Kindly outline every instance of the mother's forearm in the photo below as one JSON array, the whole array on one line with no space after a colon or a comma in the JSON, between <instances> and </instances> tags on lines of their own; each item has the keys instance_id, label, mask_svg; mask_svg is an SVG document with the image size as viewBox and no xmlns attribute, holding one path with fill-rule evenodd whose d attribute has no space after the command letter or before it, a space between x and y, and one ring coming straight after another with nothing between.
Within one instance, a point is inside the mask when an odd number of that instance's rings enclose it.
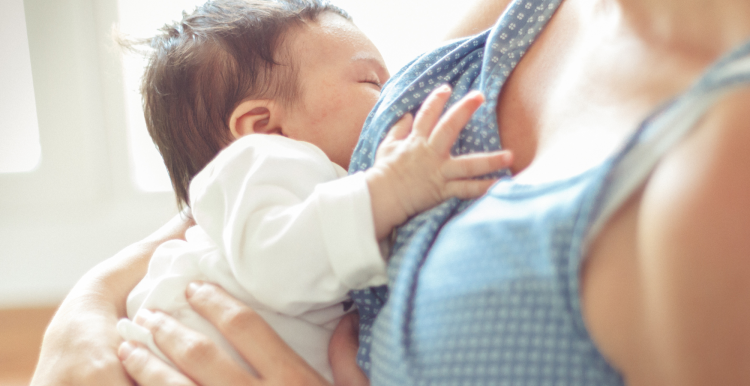
<instances>
[{"instance_id":1,"label":"mother's forearm","mask_svg":"<svg viewBox=\"0 0 750 386\"><path fill-rule=\"evenodd\" d=\"M112 257L104 261L93 268L75 285L59 309L63 311L69 307L75 307L77 302L82 302L84 307L110 313L117 318L125 317L125 301L129 293L145 274L152 254L159 245L168 240L179 238L183 238L188 227L192 225L192 221L178 215L146 238L125 248Z\"/></svg>"},{"instance_id":2,"label":"mother's forearm","mask_svg":"<svg viewBox=\"0 0 750 386\"><path fill-rule=\"evenodd\" d=\"M108 260L99 264L85 275L70 292L56 313L45 334L38 364L32 382L32 386L61 385L90 385L105 384L124 386L132 384L122 369L116 354L116 350L120 340L114 327L117 321L124 313L124 301L127 295L127 288L137 283L137 277L145 272L141 260L148 260L145 253L148 248L134 245Z\"/></svg>"},{"instance_id":3,"label":"mother's forearm","mask_svg":"<svg viewBox=\"0 0 750 386\"><path fill-rule=\"evenodd\" d=\"M125 301L129 292L145 274L147 269L149 258L155 249L148 243L139 242L128 247L109 259L99 264L90 271L79 281L66 298L61 307L63 311L66 307L75 308L79 306L110 313L114 317L122 317L126 314Z\"/></svg>"},{"instance_id":4,"label":"mother's forearm","mask_svg":"<svg viewBox=\"0 0 750 386\"><path fill-rule=\"evenodd\" d=\"M32 382L32 386L59 385L108 385L123 386L132 384L122 367L117 356L117 348L121 340L115 328L116 321L125 315L125 301L129 292L145 274L151 254L158 245L166 240L183 237L190 222L177 217L145 239L126 248L114 256L97 265L81 278L64 300L45 333L39 360Z\"/></svg>"}]
</instances>

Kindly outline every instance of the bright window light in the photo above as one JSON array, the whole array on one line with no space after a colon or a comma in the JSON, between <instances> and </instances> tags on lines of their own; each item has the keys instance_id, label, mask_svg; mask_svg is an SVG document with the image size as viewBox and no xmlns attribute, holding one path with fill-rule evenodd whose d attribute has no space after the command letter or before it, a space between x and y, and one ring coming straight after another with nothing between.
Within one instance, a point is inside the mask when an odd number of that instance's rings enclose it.
<instances>
[{"instance_id":1,"label":"bright window light","mask_svg":"<svg viewBox=\"0 0 750 386\"><path fill-rule=\"evenodd\" d=\"M352 17L354 22L375 44L385 59L389 72L393 74L420 54L430 50L443 42L443 38L449 31L477 0L456 1L452 0L383 0L373 1L351 0L330 0L348 12Z\"/></svg>"},{"instance_id":2,"label":"bright window light","mask_svg":"<svg viewBox=\"0 0 750 386\"><path fill-rule=\"evenodd\" d=\"M419 54L439 44L447 31L474 1L434 0L380 0L376 2L357 0L333 0L332 2L344 9L353 17L355 23L379 48L392 74ZM167 173L162 161L147 133L145 126L138 89L145 62L136 55L125 54L123 59L130 144L134 178L138 187L147 191L165 191L171 189ZM182 10L192 11L197 5L203 4L206 0L119 0L120 31L134 37L149 37L155 35L158 28L171 21L181 19Z\"/></svg>"},{"instance_id":3,"label":"bright window light","mask_svg":"<svg viewBox=\"0 0 750 386\"><path fill-rule=\"evenodd\" d=\"M5 0L0 15L0 63L0 173L15 173L32 171L40 164L41 150L31 66L23 0Z\"/></svg>"}]
</instances>

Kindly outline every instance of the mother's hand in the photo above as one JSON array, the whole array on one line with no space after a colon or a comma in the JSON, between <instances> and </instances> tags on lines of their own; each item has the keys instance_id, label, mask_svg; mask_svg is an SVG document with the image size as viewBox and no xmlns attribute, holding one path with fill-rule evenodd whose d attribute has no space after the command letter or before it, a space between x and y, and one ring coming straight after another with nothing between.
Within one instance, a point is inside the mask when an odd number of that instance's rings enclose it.
<instances>
[{"instance_id":1,"label":"mother's hand","mask_svg":"<svg viewBox=\"0 0 750 386\"><path fill-rule=\"evenodd\" d=\"M127 295L144 275L151 255L158 245L169 239L183 238L186 230L193 222L181 216L176 217L145 239L126 248L89 271L75 286L62 303L45 333L38 363L31 384L35 386L67 385L86 386L108 385L115 386L131 386L132 382L125 373L115 353L121 340L115 328L118 319L125 316L125 302Z\"/></svg>"},{"instance_id":2,"label":"mother's hand","mask_svg":"<svg viewBox=\"0 0 750 386\"><path fill-rule=\"evenodd\" d=\"M328 385L327 381L316 372L282 340L268 324L255 312L214 285L202 283L192 283L186 293L188 301L197 312L217 327L248 363L257 371L257 375L246 371L208 338L184 326L172 318L160 312L142 312L135 318L135 322L151 330L156 344L182 372L182 374L160 360L144 347L127 342L120 346L119 354L128 373L142 386L178 385L182 386L243 385ZM353 336L356 332L356 321L346 317L339 325L333 339L332 365L337 385L368 385L369 383L356 366L351 349L356 355L356 344L352 345ZM338 350L334 346L340 346L344 350Z\"/></svg>"}]
</instances>

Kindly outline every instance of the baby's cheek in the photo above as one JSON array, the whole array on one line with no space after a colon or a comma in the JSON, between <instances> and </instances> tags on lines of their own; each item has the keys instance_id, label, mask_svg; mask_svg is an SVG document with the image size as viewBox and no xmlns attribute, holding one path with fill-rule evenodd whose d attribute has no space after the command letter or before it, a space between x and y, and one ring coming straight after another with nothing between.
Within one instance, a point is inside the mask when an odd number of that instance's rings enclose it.
<instances>
[{"instance_id":1,"label":"baby's cheek","mask_svg":"<svg viewBox=\"0 0 750 386\"><path fill-rule=\"evenodd\" d=\"M329 128L333 124L339 119L346 114L349 108L345 102L345 98L342 98L341 94L328 92L326 93L321 93L318 95L314 104L314 108L310 112L310 123L315 126L321 126L321 129Z\"/></svg>"}]
</instances>

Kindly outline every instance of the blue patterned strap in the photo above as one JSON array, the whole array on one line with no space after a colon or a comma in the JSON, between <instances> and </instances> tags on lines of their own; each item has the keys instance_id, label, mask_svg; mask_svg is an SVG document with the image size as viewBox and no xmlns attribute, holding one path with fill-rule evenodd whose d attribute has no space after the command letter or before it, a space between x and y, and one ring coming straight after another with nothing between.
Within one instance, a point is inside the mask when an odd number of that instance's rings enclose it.
<instances>
[{"instance_id":1,"label":"blue patterned strap","mask_svg":"<svg viewBox=\"0 0 750 386\"><path fill-rule=\"evenodd\" d=\"M561 0L514 0L492 29L466 39L455 41L418 58L392 77L384 89L381 98L368 118L350 164L350 172L366 169L373 164L375 150L389 128L404 112L417 110L430 91L441 84L450 83L454 89L449 106L473 89L483 90L489 99L464 129L452 150L453 155L500 149L500 140L496 123L495 108L500 89L513 69L556 10ZM408 305L398 301L410 298L410 292L417 277L417 272L440 227L458 211L462 210L468 203L453 199L415 217L399 229L389 265L390 282L394 295L390 301L393 309L397 309L389 323L393 328L401 325L408 314ZM358 359L363 369L368 373L372 325L389 296L388 288L382 287L351 293L360 310L360 351Z\"/></svg>"}]
</instances>

